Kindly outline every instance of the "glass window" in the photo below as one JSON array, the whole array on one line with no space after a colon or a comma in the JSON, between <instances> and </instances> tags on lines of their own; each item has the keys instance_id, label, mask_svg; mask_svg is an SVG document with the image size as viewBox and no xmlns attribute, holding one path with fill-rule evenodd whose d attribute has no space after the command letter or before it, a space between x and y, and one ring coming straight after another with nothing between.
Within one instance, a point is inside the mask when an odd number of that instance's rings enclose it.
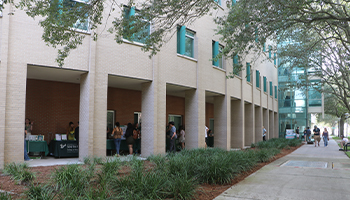
<instances>
[{"instance_id":1,"label":"glass window","mask_svg":"<svg viewBox=\"0 0 350 200\"><path fill-rule=\"evenodd\" d=\"M271 81L269 82L270 88L270 96L273 96L273 86Z\"/></svg>"},{"instance_id":2,"label":"glass window","mask_svg":"<svg viewBox=\"0 0 350 200\"><path fill-rule=\"evenodd\" d=\"M73 28L82 30L87 31L88 31L89 27L88 18L88 14L85 8L86 8L87 4L85 4L89 1L69 0L59 0L57 1L52 1L50 5L58 9L57 10L57 11L54 18L56 21L56 25L60 26L61 25L66 21L68 20L63 20L63 18L68 18L69 20L74 22L69 26Z\"/></svg>"},{"instance_id":3,"label":"glass window","mask_svg":"<svg viewBox=\"0 0 350 200\"><path fill-rule=\"evenodd\" d=\"M179 26L177 32L177 53L183 55L185 55L189 57L194 57L194 42L195 34L194 32L187 29L186 28L185 26Z\"/></svg>"},{"instance_id":4,"label":"glass window","mask_svg":"<svg viewBox=\"0 0 350 200\"><path fill-rule=\"evenodd\" d=\"M264 75L263 80L264 92L267 92L267 79Z\"/></svg>"},{"instance_id":5,"label":"glass window","mask_svg":"<svg viewBox=\"0 0 350 200\"><path fill-rule=\"evenodd\" d=\"M269 57L271 60L272 56L272 46L269 45L268 47L269 51Z\"/></svg>"},{"instance_id":6,"label":"glass window","mask_svg":"<svg viewBox=\"0 0 350 200\"><path fill-rule=\"evenodd\" d=\"M257 69L256 71L256 87L259 88L260 88L260 73Z\"/></svg>"},{"instance_id":7,"label":"glass window","mask_svg":"<svg viewBox=\"0 0 350 200\"><path fill-rule=\"evenodd\" d=\"M186 29L185 42L185 55L193 58L194 56L194 32L187 30Z\"/></svg>"},{"instance_id":8,"label":"glass window","mask_svg":"<svg viewBox=\"0 0 350 200\"><path fill-rule=\"evenodd\" d=\"M274 86L275 92L275 99L277 99L277 86Z\"/></svg>"},{"instance_id":9,"label":"glass window","mask_svg":"<svg viewBox=\"0 0 350 200\"><path fill-rule=\"evenodd\" d=\"M246 76L247 82L251 82L251 70L250 63L246 63Z\"/></svg>"},{"instance_id":10,"label":"glass window","mask_svg":"<svg viewBox=\"0 0 350 200\"><path fill-rule=\"evenodd\" d=\"M221 0L214 0L217 4L221 6Z\"/></svg>"},{"instance_id":11,"label":"glass window","mask_svg":"<svg viewBox=\"0 0 350 200\"><path fill-rule=\"evenodd\" d=\"M145 25L143 27L142 26L138 32L129 37L125 36L124 38L129 40L141 43L145 43L145 41L150 34L150 23L146 20L141 20L143 21ZM124 11L125 18L130 18L131 16L135 16L139 15L139 11L134 8L135 7L129 8L131 7L126 7L125 6Z\"/></svg>"},{"instance_id":12,"label":"glass window","mask_svg":"<svg viewBox=\"0 0 350 200\"><path fill-rule=\"evenodd\" d=\"M241 73L240 75L241 71L239 65L240 64L239 57L240 56L236 55L233 57L233 74L235 74L237 76L241 76Z\"/></svg>"},{"instance_id":13,"label":"glass window","mask_svg":"<svg viewBox=\"0 0 350 200\"><path fill-rule=\"evenodd\" d=\"M223 56L222 56L216 60L215 59L217 56L218 55L222 53L223 47L223 46L218 43L220 42L213 41L212 44L212 59L213 59L212 63L213 65L218 67L222 69L223 69Z\"/></svg>"}]
</instances>

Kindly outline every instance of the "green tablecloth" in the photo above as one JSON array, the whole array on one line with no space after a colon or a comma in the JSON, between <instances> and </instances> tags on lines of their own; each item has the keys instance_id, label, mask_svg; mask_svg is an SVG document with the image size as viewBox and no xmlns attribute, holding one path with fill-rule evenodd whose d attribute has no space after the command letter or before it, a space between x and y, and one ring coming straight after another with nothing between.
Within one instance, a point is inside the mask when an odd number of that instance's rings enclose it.
<instances>
[{"instance_id":1,"label":"green tablecloth","mask_svg":"<svg viewBox=\"0 0 350 200\"><path fill-rule=\"evenodd\" d=\"M50 143L50 152L56 157L79 157L79 146L77 142L78 141L67 141L69 140L64 141L60 141L52 140Z\"/></svg>"},{"instance_id":2,"label":"green tablecloth","mask_svg":"<svg viewBox=\"0 0 350 200\"><path fill-rule=\"evenodd\" d=\"M49 152L48 146L46 141L30 141L26 140L27 150L28 154L30 152L45 152L45 156L47 156Z\"/></svg>"},{"instance_id":3,"label":"green tablecloth","mask_svg":"<svg viewBox=\"0 0 350 200\"><path fill-rule=\"evenodd\" d=\"M114 139L107 139L107 143L106 148L108 150L115 150L115 148ZM127 146L126 140L121 140L120 150L124 150L127 151L129 150L128 148L128 144ZM140 139L136 139L133 147L134 151L136 150L134 149L139 149L140 151L140 146L139 148L140 143Z\"/></svg>"}]
</instances>

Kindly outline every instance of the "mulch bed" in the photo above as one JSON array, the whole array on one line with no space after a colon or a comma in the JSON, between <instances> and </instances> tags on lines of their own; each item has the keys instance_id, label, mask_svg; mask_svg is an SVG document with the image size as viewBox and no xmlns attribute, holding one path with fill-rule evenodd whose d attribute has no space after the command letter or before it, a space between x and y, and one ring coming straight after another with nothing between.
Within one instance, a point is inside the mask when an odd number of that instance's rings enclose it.
<instances>
[{"instance_id":1,"label":"mulch bed","mask_svg":"<svg viewBox=\"0 0 350 200\"><path fill-rule=\"evenodd\" d=\"M277 155L272 159L268 162L263 163L259 163L256 167L249 171L242 173L234 178L230 184L221 185L217 185L203 184L197 189L197 194L196 199L207 200L212 200L232 186L238 183L264 166L276 160L289 154L301 146L297 147L292 147L288 150L286 149L282 150L280 154ZM25 185L20 183L17 183L13 180L11 180L10 176L6 176L0 172L0 190L1 190L13 193L12 196L15 199L22 198L21 194L27 189ZM58 165L56 166L34 167L30 168L30 171L34 172L36 176L34 183L47 183L49 180L52 172L57 168L62 167ZM128 170L124 168L121 169L121 174L125 174ZM147 162L145 166L148 168L147 166L152 165L148 161L144 161Z\"/></svg>"}]
</instances>

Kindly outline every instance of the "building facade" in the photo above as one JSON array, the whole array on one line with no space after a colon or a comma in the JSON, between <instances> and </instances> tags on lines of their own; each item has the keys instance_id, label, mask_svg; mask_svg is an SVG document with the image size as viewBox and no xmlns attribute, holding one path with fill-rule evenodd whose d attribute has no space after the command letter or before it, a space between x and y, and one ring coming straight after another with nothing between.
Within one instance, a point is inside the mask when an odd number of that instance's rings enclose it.
<instances>
[{"instance_id":1,"label":"building facade","mask_svg":"<svg viewBox=\"0 0 350 200\"><path fill-rule=\"evenodd\" d=\"M57 50L46 45L41 39L42 29L38 24L39 20L28 17L24 11L16 9L8 3L3 11L3 15L0 19L0 46L0 169L8 162L23 162L24 119L29 118L34 121L32 134L45 136L44 140L50 143L56 133L65 133L69 122L80 123L79 150L79 158L90 156L106 156L106 127L111 125L106 121L118 121L123 125L142 117L141 155L145 157L154 154L164 154L166 143L166 126L169 119L185 126L186 134L186 148L199 148L205 146L205 125L214 130L214 146L224 149L241 148L262 140L262 125L268 130L267 138L278 137L277 64L269 61L257 61L253 63L248 56L246 60L241 61L245 67L241 74L232 79L226 78L232 70L233 59L224 58L216 62L211 61L214 54L220 51L220 36L215 35L213 17L208 15L203 17L187 27L180 25L171 39L164 45L159 53L150 59L148 54L141 51L142 43L125 40L123 44L117 44L113 36L104 29L112 25L113 16L108 18L96 31L101 35L95 42L89 32L76 29L86 36L81 46L71 52L61 69L55 61ZM226 6L223 2L214 15L221 15L225 13ZM105 17L109 14L106 10ZM116 12L116 16L121 14Z\"/></svg>"},{"instance_id":2,"label":"building facade","mask_svg":"<svg viewBox=\"0 0 350 200\"><path fill-rule=\"evenodd\" d=\"M306 87L300 87L300 85L313 85L312 82L317 82L321 81L316 77L313 77L314 70L310 69L308 70L304 68L294 68L290 67L288 63L283 66L279 67L278 80L278 84L279 92L278 90L279 107L278 105L279 113L279 137L285 137L286 129L292 129L296 130L298 126L301 134L305 128L310 127L311 129L314 124L311 119L312 114L322 113L324 115L323 95L316 89L310 86Z\"/></svg>"}]
</instances>

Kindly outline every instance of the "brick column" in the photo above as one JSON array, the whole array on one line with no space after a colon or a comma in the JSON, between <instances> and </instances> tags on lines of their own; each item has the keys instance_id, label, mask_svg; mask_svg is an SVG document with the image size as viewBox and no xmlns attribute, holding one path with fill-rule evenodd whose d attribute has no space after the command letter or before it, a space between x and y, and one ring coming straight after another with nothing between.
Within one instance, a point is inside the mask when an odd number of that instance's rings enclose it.
<instances>
[{"instance_id":1,"label":"brick column","mask_svg":"<svg viewBox=\"0 0 350 200\"><path fill-rule=\"evenodd\" d=\"M244 107L245 116L244 119L244 125L245 129L244 134L245 134L244 138L244 145L246 146L250 146L254 141L254 105L249 103L250 104L245 104Z\"/></svg>"},{"instance_id":2,"label":"brick column","mask_svg":"<svg viewBox=\"0 0 350 200\"><path fill-rule=\"evenodd\" d=\"M80 99L79 122L79 159L82 161L86 157L93 155L93 142L94 112L94 82L93 73L87 73L80 76Z\"/></svg>"},{"instance_id":3,"label":"brick column","mask_svg":"<svg viewBox=\"0 0 350 200\"><path fill-rule=\"evenodd\" d=\"M220 148L227 150L230 150L231 146L231 124L230 126L231 120L231 101L229 96L216 96L218 97L214 97L214 120L215 118L214 125L215 134L214 141L214 146Z\"/></svg>"},{"instance_id":4,"label":"brick column","mask_svg":"<svg viewBox=\"0 0 350 200\"><path fill-rule=\"evenodd\" d=\"M270 139L274 137L274 118L273 111L269 111L271 110L267 111L269 112L269 128L268 130L269 134L268 132L269 137L268 138Z\"/></svg>"},{"instance_id":5,"label":"brick column","mask_svg":"<svg viewBox=\"0 0 350 200\"><path fill-rule=\"evenodd\" d=\"M198 90L187 90L185 93L185 115L186 141L186 148L189 149L204 147L205 145L205 91L197 89Z\"/></svg>"},{"instance_id":6,"label":"brick column","mask_svg":"<svg viewBox=\"0 0 350 200\"><path fill-rule=\"evenodd\" d=\"M231 148L243 148L244 146L244 133L245 129L244 124L244 115L245 117L244 108L244 100L232 100L231 103Z\"/></svg>"},{"instance_id":7,"label":"brick column","mask_svg":"<svg viewBox=\"0 0 350 200\"><path fill-rule=\"evenodd\" d=\"M263 108L263 125L267 131L266 138L267 139L269 139L269 111L267 109Z\"/></svg>"},{"instance_id":8,"label":"brick column","mask_svg":"<svg viewBox=\"0 0 350 200\"><path fill-rule=\"evenodd\" d=\"M160 85L157 79L152 82L148 83L144 83L142 86L142 105L141 109L142 115L142 130L141 149L141 153L143 157L147 157L153 154L165 154L166 136L165 137L166 129L166 87L165 83Z\"/></svg>"},{"instance_id":9,"label":"brick column","mask_svg":"<svg viewBox=\"0 0 350 200\"><path fill-rule=\"evenodd\" d=\"M262 107L260 106L256 106L255 109L255 139L254 143L256 143L260 141L262 141L262 125L263 127L262 122L263 119L262 114Z\"/></svg>"}]
</instances>

